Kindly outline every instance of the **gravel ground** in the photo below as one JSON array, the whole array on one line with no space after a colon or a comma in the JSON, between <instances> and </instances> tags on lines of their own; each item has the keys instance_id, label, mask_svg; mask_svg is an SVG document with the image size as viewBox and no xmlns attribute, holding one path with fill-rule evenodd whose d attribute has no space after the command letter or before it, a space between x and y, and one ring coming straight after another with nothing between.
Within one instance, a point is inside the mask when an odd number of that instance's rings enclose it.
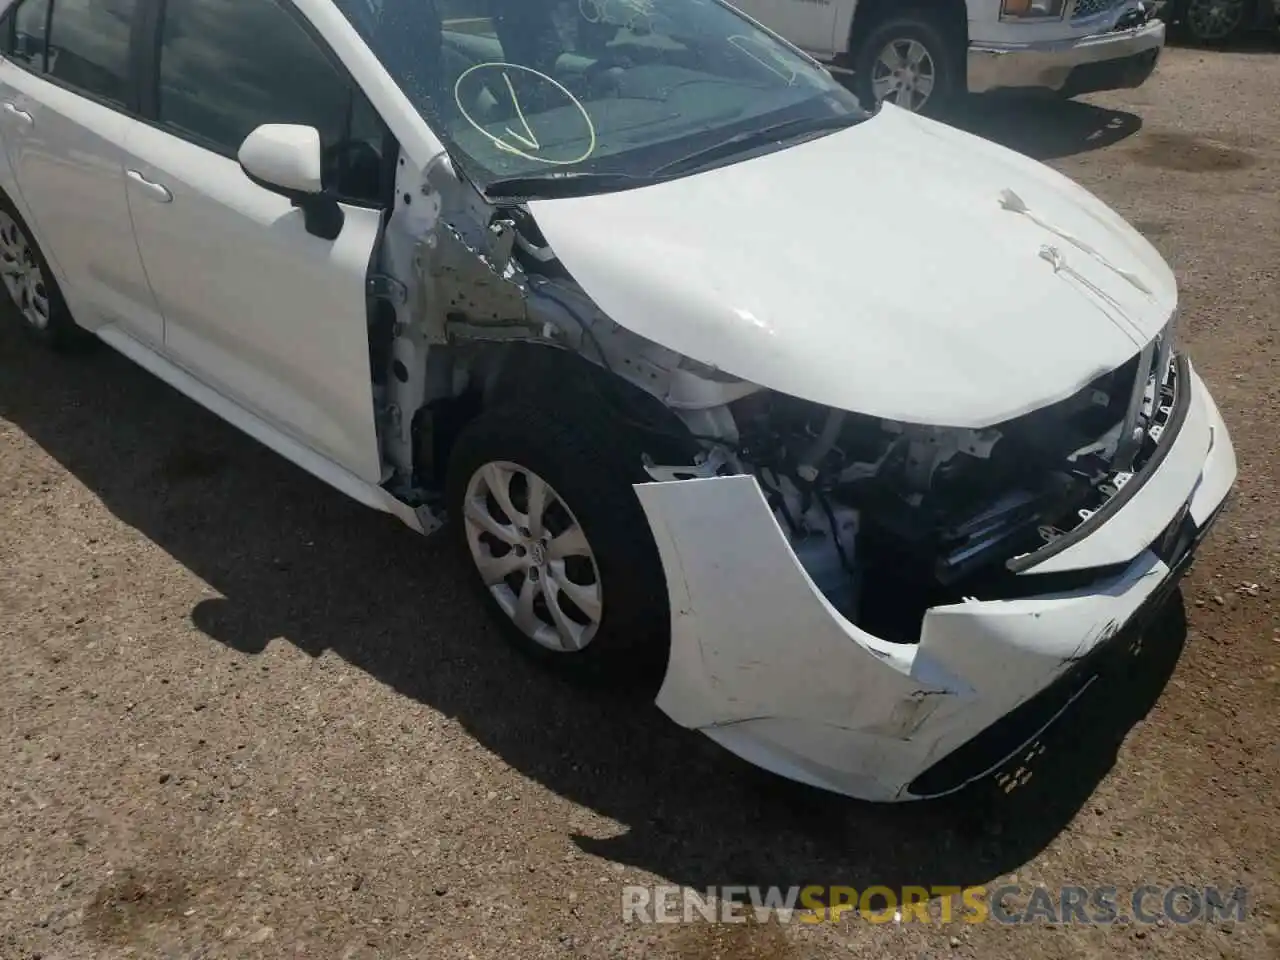
<instances>
[{"instance_id":1,"label":"gravel ground","mask_svg":"<svg viewBox=\"0 0 1280 960\"><path fill-rule=\"evenodd\" d=\"M346 501L109 352L66 361L39 354L0 323L0 864L0 957L653 957L794 960L824 956L1092 957L1152 951L1167 958L1276 957L1280 822L1276 801L1280 720L1280 494L1276 474L1280 244L1280 56L1270 50L1218 53L1172 49L1145 89L1075 103L977 104L966 125L1057 165L1117 206L1169 256L1181 279L1185 343L1232 427L1242 471L1237 496L1182 588L1183 602L1150 634L1141 671L1112 680L1074 727L1052 739L1029 784L1009 796L986 790L948 803L877 808L794 787L761 775L665 720L652 706L572 691L511 655L466 592L446 550ZM876 924L852 915L828 925L623 925L622 884L996 884L1113 884L1124 893L1142 883L1249 887L1246 922L1155 926Z\"/></svg>"}]
</instances>

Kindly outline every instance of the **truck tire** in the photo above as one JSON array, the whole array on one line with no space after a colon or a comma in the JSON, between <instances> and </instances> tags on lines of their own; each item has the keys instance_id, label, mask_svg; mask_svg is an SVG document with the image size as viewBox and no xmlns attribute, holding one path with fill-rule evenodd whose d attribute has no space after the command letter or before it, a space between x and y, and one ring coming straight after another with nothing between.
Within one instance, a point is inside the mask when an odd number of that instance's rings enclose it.
<instances>
[{"instance_id":1,"label":"truck tire","mask_svg":"<svg viewBox=\"0 0 1280 960\"><path fill-rule=\"evenodd\" d=\"M886 100L900 107L929 116L938 116L964 92L959 45L939 22L939 17L926 10L909 10L901 13L889 14L874 23L855 44L852 57L853 89L866 108L873 109Z\"/></svg>"}]
</instances>

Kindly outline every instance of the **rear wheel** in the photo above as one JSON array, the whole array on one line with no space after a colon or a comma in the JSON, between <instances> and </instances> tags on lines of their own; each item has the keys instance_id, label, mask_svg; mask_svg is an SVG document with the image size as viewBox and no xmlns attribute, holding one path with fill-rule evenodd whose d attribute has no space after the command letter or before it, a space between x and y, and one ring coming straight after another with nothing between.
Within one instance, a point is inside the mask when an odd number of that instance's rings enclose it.
<instances>
[{"instance_id":1,"label":"rear wheel","mask_svg":"<svg viewBox=\"0 0 1280 960\"><path fill-rule=\"evenodd\" d=\"M853 57L853 89L865 107L870 109L886 101L913 112L937 116L962 93L958 58L953 43L927 11L908 11L902 14L890 16L874 25L857 45Z\"/></svg>"},{"instance_id":2,"label":"rear wheel","mask_svg":"<svg viewBox=\"0 0 1280 960\"><path fill-rule=\"evenodd\" d=\"M91 338L72 318L46 260L36 244L21 216L6 198L0 196L0 278L26 332L36 340L54 349L65 350L84 345Z\"/></svg>"},{"instance_id":3,"label":"rear wheel","mask_svg":"<svg viewBox=\"0 0 1280 960\"><path fill-rule=\"evenodd\" d=\"M654 680L665 665L669 639L669 619L664 576L650 530L631 484L644 477L620 433L581 409L545 409L521 404L487 410L462 431L448 458L447 502L458 542L486 604L502 624L510 640L525 653L566 674L598 681Z\"/></svg>"}]
</instances>

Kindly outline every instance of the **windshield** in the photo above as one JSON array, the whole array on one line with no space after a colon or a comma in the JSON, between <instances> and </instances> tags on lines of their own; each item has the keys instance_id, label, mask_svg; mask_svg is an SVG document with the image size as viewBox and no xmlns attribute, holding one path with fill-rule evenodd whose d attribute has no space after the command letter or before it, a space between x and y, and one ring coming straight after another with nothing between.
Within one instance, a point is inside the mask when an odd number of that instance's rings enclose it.
<instances>
[{"instance_id":1,"label":"windshield","mask_svg":"<svg viewBox=\"0 0 1280 960\"><path fill-rule=\"evenodd\" d=\"M813 135L865 117L855 97L814 64L766 34L720 0L335 0L465 171L482 188L498 181L536 183L577 180L587 193L614 177L620 184L727 163L802 135Z\"/></svg>"}]
</instances>

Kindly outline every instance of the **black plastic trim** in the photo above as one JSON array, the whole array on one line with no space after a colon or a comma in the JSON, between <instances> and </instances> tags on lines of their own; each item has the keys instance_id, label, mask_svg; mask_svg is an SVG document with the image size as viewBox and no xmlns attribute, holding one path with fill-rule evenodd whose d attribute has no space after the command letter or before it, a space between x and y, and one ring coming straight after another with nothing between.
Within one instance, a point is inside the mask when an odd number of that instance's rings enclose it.
<instances>
[{"instance_id":1,"label":"black plastic trim","mask_svg":"<svg viewBox=\"0 0 1280 960\"><path fill-rule=\"evenodd\" d=\"M1170 526L1190 527L1193 533L1189 538L1175 540L1184 547L1180 555L1160 558L1170 565L1170 572L1125 624L1114 634L1072 665L1064 674L919 774L905 789L905 794L916 799L934 798L956 792L998 771L1061 719L1103 674L1115 658L1126 652L1132 640L1148 627L1171 596L1190 565L1201 543L1229 501L1225 499L1198 529L1187 513L1180 512Z\"/></svg>"},{"instance_id":2,"label":"black plastic trim","mask_svg":"<svg viewBox=\"0 0 1280 960\"><path fill-rule=\"evenodd\" d=\"M50 0L46 13L44 48L41 65L38 69L31 64L11 57L15 39L17 2L5 12L6 23L4 27L5 61L44 82L72 93L113 112L135 119L142 119L138 106L139 96L138 50L140 42L139 28L143 19L140 14L151 0L136 0L134 17L130 24L129 48L127 58L127 96L125 101L108 98L48 73L48 55L53 37L53 18L57 0Z\"/></svg>"},{"instance_id":3,"label":"black plastic trim","mask_svg":"<svg viewBox=\"0 0 1280 960\"><path fill-rule=\"evenodd\" d=\"M164 22L169 0L138 0L140 14L135 24L134 38L142 49L135 51L135 90L140 107L134 114L134 118L150 127L189 144L238 163L238 151L202 135L166 122L160 116L160 71ZM339 76L345 79L347 88L346 125L350 126L355 97L362 97L370 105L385 131L390 135L390 127L320 31L305 17L292 0L265 0L279 8L300 27ZM350 197L334 193L326 194L333 200L342 205L365 209L381 210L389 209L387 197L394 197L394 180L389 193L384 183L383 196L376 199ZM398 142L395 152L398 157Z\"/></svg>"},{"instance_id":4,"label":"black plastic trim","mask_svg":"<svg viewBox=\"0 0 1280 960\"><path fill-rule=\"evenodd\" d=\"M1157 447L1139 473L1086 520L1069 532L1031 553L1010 559L1005 565L1012 573L1023 573L1069 548L1092 534L1130 501L1156 472L1176 442L1183 426L1190 406L1191 387L1189 362L1185 356L1180 355L1175 358L1178 386L1174 408Z\"/></svg>"},{"instance_id":5,"label":"black plastic trim","mask_svg":"<svg viewBox=\"0 0 1280 960\"><path fill-rule=\"evenodd\" d=\"M162 25L163 10L161 0L142 0L135 35L137 39L134 54L134 66L136 71L138 100L138 120L149 123L156 114L158 102L158 59Z\"/></svg>"}]
</instances>

